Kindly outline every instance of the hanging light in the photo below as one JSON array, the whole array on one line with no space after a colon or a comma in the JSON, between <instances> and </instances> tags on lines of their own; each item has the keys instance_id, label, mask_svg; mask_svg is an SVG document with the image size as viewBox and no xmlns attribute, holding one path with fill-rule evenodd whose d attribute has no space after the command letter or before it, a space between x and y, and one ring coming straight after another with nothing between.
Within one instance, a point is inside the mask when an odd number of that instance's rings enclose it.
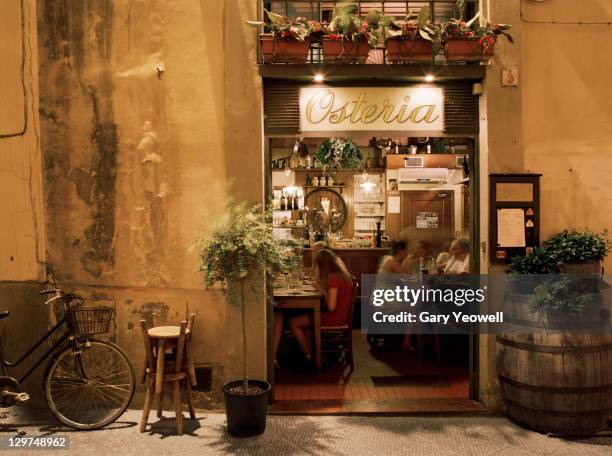
<instances>
[{"instance_id":1,"label":"hanging light","mask_svg":"<svg viewBox=\"0 0 612 456\"><path fill-rule=\"evenodd\" d=\"M370 178L367 172L367 171L364 170L363 175L362 173L361 178L362 182L360 183L360 187L364 189L367 192L373 191L371 190L376 187L376 183L370 180Z\"/></svg>"}]
</instances>

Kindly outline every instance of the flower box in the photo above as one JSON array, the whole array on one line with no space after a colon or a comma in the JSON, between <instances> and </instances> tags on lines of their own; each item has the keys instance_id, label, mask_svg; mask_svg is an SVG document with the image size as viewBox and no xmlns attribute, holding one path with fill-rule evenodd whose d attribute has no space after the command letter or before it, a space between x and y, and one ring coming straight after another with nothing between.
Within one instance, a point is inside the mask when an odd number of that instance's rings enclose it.
<instances>
[{"instance_id":1,"label":"flower box","mask_svg":"<svg viewBox=\"0 0 612 456\"><path fill-rule=\"evenodd\" d=\"M424 39L413 39L398 37L387 38L385 42L386 54L387 61L391 63L397 63L414 61L419 62L431 61L432 59L433 46L432 42Z\"/></svg>"},{"instance_id":2,"label":"flower box","mask_svg":"<svg viewBox=\"0 0 612 456\"><path fill-rule=\"evenodd\" d=\"M370 44L364 39L353 41L339 37L324 36L322 42L322 47L323 57L325 62L363 63L367 60L370 49Z\"/></svg>"},{"instance_id":3,"label":"flower box","mask_svg":"<svg viewBox=\"0 0 612 456\"><path fill-rule=\"evenodd\" d=\"M479 39L450 38L445 41L444 47L447 61L480 61L488 59L492 57L494 53L494 44L489 45L486 49L481 45Z\"/></svg>"},{"instance_id":4,"label":"flower box","mask_svg":"<svg viewBox=\"0 0 612 456\"><path fill-rule=\"evenodd\" d=\"M307 62L311 39L309 37L304 39L304 41L300 41L294 38L290 37L283 38L273 34L261 34L260 39L263 61L265 63L288 63L303 64Z\"/></svg>"}]
</instances>

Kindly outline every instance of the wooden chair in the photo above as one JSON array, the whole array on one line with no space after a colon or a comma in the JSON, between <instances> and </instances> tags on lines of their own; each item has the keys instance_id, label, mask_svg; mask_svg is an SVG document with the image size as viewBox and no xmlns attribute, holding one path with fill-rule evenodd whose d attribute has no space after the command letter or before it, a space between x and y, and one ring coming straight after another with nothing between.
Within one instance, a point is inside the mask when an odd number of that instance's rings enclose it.
<instances>
[{"instance_id":1,"label":"wooden chair","mask_svg":"<svg viewBox=\"0 0 612 456\"><path fill-rule=\"evenodd\" d=\"M358 290L359 284L355 277L353 277L353 287L352 294L348 316L348 320L344 325L338 326L321 326L321 352L323 356L326 353L336 353L341 354L343 360L349 367L351 373L354 369L354 361L352 340L353 320L353 316L355 305L355 301L359 296Z\"/></svg>"},{"instance_id":2,"label":"wooden chair","mask_svg":"<svg viewBox=\"0 0 612 456\"><path fill-rule=\"evenodd\" d=\"M178 435L183 435L182 390L184 390L189 410L190 418L195 419L191 386L196 384L191 351L191 342L192 330L195 317L193 313L189 318L189 324L186 320L181 322L178 332L167 336L160 335L152 336L145 320L141 320L141 325L146 356L145 376L146 392L144 407L140 427L141 432L145 431L149 415L155 395L157 399L157 416L162 417L164 385L171 385L172 389L176 416L176 426ZM171 356L166 353L168 349L172 349ZM153 332L157 329L152 327Z\"/></svg>"}]
</instances>

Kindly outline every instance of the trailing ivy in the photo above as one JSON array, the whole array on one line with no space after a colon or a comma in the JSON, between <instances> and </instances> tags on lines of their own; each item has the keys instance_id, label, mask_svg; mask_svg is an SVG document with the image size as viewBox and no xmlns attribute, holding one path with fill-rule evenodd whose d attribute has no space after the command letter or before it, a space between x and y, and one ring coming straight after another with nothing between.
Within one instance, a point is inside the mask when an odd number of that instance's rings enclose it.
<instances>
[{"instance_id":1,"label":"trailing ivy","mask_svg":"<svg viewBox=\"0 0 612 456\"><path fill-rule=\"evenodd\" d=\"M315 153L315 159L321 166L332 169L345 169L354 170L360 168L363 161L363 157L358 147L350 139L330 138L325 140L320 144Z\"/></svg>"}]
</instances>

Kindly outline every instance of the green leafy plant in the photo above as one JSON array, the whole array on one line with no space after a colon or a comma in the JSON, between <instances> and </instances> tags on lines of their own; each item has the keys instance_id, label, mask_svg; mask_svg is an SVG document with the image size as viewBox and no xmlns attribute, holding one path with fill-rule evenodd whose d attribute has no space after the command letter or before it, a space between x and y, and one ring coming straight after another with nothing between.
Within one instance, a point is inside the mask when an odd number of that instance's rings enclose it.
<instances>
[{"instance_id":1,"label":"green leafy plant","mask_svg":"<svg viewBox=\"0 0 612 456\"><path fill-rule=\"evenodd\" d=\"M334 169L344 169L355 170L362 166L363 157L358 147L350 139L330 138L323 141L318 147L315 153L315 160L324 167Z\"/></svg>"},{"instance_id":2,"label":"green leafy plant","mask_svg":"<svg viewBox=\"0 0 612 456\"><path fill-rule=\"evenodd\" d=\"M530 254L523 256L516 256L511 259L507 272L514 274L543 274L556 273L557 269L555 260L548 251L542 248L537 248Z\"/></svg>"},{"instance_id":3,"label":"green leafy plant","mask_svg":"<svg viewBox=\"0 0 612 456\"><path fill-rule=\"evenodd\" d=\"M590 304L596 296L597 282L595 282L595 288L592 280L564 277L560 279L548 280L536 286L533 294L529 299L529 303L531 310L535 312L539 311L552 312L562 317L568 316L571 319L578 319L582 317Z\"/></svg>"},{"instance_id":4,"label":"green leafy plant","mask_svg":"<svg viewBox=\"0 0 612 456\"><path fill-rule=\"evenodd\" d=\"M242 392L246 394L249 390L247 363L247 338L245 320L245 290L247 281L251 281L251 291L255 294L262 294L255 279L258 273L267 272L282 266L282 250L275 241L272 230L270 212L265 212L258 206L249 206L245 203L233 204L230 202L221 216L210 219L218 221L211 231L197 242L200 261L200 270L203 274L205 284L210 287L221 283L228 296L229 302L241 310L243 353L243 377Z\"/></svg>"},{"instance_id":5,"label":"green leafy plant","mask_svg":"<svg viewBox=\"0 0 612 456\"><path fill-rule=\"evenodd\" d=\"M282 38L293 38L302 42L307 38L313 35L318 35L323 33L322 27L319 22L312 20L308 20L304 17L298 17L293 20L286 16L281 15L265 10L264 11L267 20L263 22L259 21L246 21L246 23L253 26L262 27L265 33L270 33Z\"/></svg>"},{"instance_id":6,"label":"green leafy plant","mask_svg":"<svg viewBox=\"0 0 612 456\"><path fill-rule=\"evenodd\" d=\"M367 41L371 47L376 47L378 42L376 33L372 33L378 28L378 22L374 22L380 20L380 16L374 13L368 17L373 24L368 23L368 18L362 18L358 16L359 9L358 5L351 3L347 4L340 3L335 7L332 19L324 28L326 36L332 39L343 40L347 40L352 42Z\"/></svg>"},{"instance_id":7,"label":"green leafy plant","mask_svg":"<svg viewBox=\"0 0 612 456\"><path fill-rule=\"evenodd\" d=\"M544 242L544 248L558 264L560 262L566 263L579 262L583 262L591 260L601 261L608 255L610 243L607 237L607 231L600 235L589 230L579 231L572 229L568 229L563 231Z\"/></svg>"},{"instance_id":8,"label":"green leafy plant","mask_svg":"<svg viewBox=\"0 0 612 456\"><path fill-rule=\"evenodd\" d=\"M453 39L460 39L477 40L484 50L494 45L500 35L504 35L510 43L514 42L512 36L505 31L511 28L511 24L497 24L487 22L481 25L477 21L481 13L477 13L473 18L466 22L461 19L452 19L442 25L442 30L443 40Z\"/></svg>"},{"instance_id":9,"label":"green leafy plant","mask_svg":"<svg viewBox=\"0 0 612 456\"><path fill-rule=\"evenodd\" d=\"M416 39L421 38L432 42L433 46L433 55L437 54L442 45L442 29L439 25L435 24L430 21L430 10L428 6L425 6L420 9L419 14L406 16L405 21L397 21L391 20L385 23L385 37L387 38Z\"/></svg>"}]
</instances>

